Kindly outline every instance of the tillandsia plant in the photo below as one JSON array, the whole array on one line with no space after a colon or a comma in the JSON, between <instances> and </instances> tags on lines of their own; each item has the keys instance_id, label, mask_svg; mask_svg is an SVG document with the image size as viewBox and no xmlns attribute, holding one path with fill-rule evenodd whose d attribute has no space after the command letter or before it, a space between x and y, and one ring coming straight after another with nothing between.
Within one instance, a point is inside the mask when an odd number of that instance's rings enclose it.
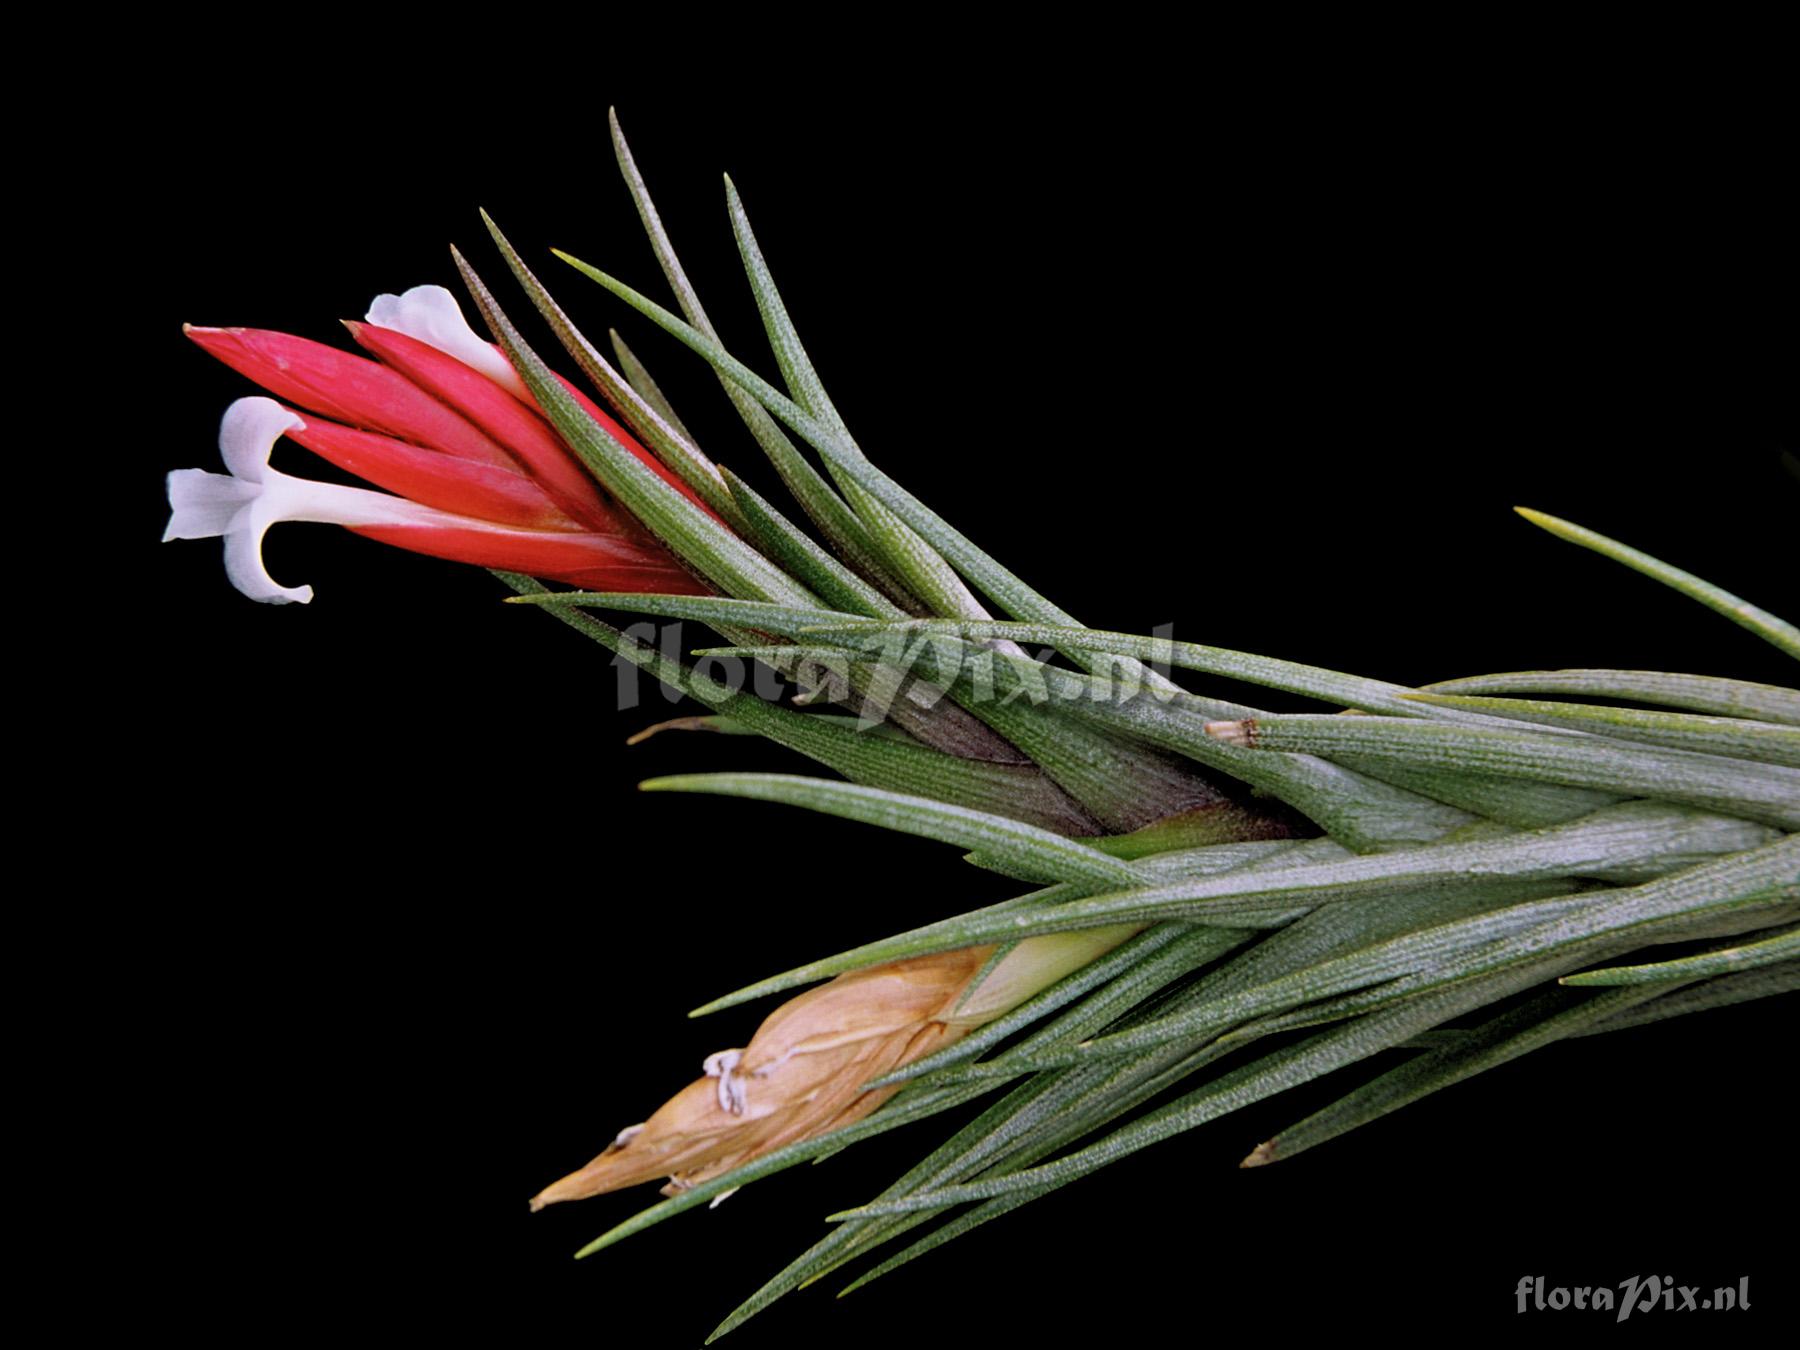
<instances>
[{"instance_id":1,"label":"tillandsia plant","mask_svg":"<svg viewBox=\"0 0 1800 1350\"><path fill-rule=\"evenodd\" d=\"M230 477L190 470L171 475L169 538L224 536L231 580L254 600L308 601L262 568L261 535L276 520L332 521L380 541L491 568L514 594L704 707L684 724L764 736L835 774L739 773L653 778L645 789L757 798L943 842L1021 887L1016 897L832 955L797 951L797 965L707 1003L702 1012L785 994L745 1046L718 1050L689 1086L654 1111L628 1105L599 1133L597 1157L542 1188L532 1208L661 1180L666 1198L590 1242L582 1256L797 1164L982 1100L986 1107L749 1297L719 1328L726 1332L800 1285L867 1257L858 1286L1146 1146L1380 1054L1384 1070L1259 1144L1243 1165L1276 1163L1531 1049L1800 988L1800 690L1676 671L1570 669L1464 676L1419 689L1262 655L1081 625L870 461L826 394L788 315L736 192L727 184L730 223L784 387L775 387L724 348L677 256L615 120L613 147L677 306L669 310L581 259L557 255L706 361L799 510L786 512L701 449L632 350L614 338L610 357L578 329L493 220L484 218L500 258L594 398L529 344L487 276L459 252L454 263L492 342L475 335L450 292L431 287L379 298L350 334L371 358L277 333L191 328L194 341L274 394L233 404L220 437ZM1800 630L1749 602L1577 524L1522 510L1529 522L1666 584L1800 659ZM609 613L705 623L725 642L696 655L756 662L792 700L760 697L598 616ZM268 467L283 435L387 492L304 482ZM1326 712L1270 714L1207 690L1218 679L1313 700Z\"/></svg>"}]
</instances>

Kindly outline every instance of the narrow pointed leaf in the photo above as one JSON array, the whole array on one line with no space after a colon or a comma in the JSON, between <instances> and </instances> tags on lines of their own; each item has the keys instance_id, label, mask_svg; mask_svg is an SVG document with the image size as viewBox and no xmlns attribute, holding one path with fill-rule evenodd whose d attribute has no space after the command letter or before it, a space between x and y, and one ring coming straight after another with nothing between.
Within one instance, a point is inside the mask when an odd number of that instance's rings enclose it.
<instances>
[{"instance_id":1,"label":"narrow pointed leaf","mask_svg":"<svg viewBox=\"0 0 1800 1350\"><path fill-rule=\"evenodd\" d=\"M1800 660L1800 628L1704 580L1631 547L1570 522L1522 506L1514 509L1525 519L1559 537L1621 563L1692 598L1760 636L1790 656Z\"/></svg>"},{"instance_id":2,"label":"narrow pointed leaf","mask_svg":"<svg viewBox=\"0 0 1800 1350\"><path fill-rule=\"evenodd\" d=\"M1626 986L1668 981L1683 981L1761 967L1800 956L1800 931L1790 928L1763 938L1683 958L1647 964L1609 967L1562 977L1561 984L1574 986Z\"/></svg>"},{"instance_id":3,"label":"narrow pointed leaf","mask_svg":"<svg viewBox=\"0 0 1800 1350\"><path fill-rule=\"evenodd\" d=\"M887 617L899 617L903 612L875 587L866 582L798 530L780 512L728 469L721 472L748 528L767 555L823 599L825 603L845 612Z\"/></svg>"},{"instance_id":4,"label":"narrow pointed leaf","mask_svg":"<svg viewBox=\"0 0 1800 1350\"><path fill-rule=\"evenodd\" d=\"M881 561L936 614L985 619L986 613L942 557L843 471L829 461L827 467L864 525ZM739 248L763 322L781 372L799 405L831 429L853 453L861 453L825 392L781 299L736 190L727 177L728 208Z\"/></svg>"},{"instance_id":5,"label":"narrow pointed leaf","mask_svg":"<svg viewBox=\"0 0 1800 1350\"><path fill-rule=\"evenodd\" d=\"M909 613L921 610L904 585L883 566L862 522L825 479L802 457L759 401L738 380L719 369L718 380L735 409L788 488L842 559ZM659 264L695 332L716 343L717 335L663 225L614 112L609 110L609 126L617 160Z\"/></svg>"},{"instance_id":6,"label":"narrow pointed leaf","mask_svg":"<svg viewBox=\"0 0 1800 1350\"><path fill-rule=\"evenodd\" d=\"M1681 985L1651 1001L1610 1017L1603 1022L1578 1034L1584 1036L1595 1035L1647 1025L1674 1017L1774 996L1800 992L1800 960L1790 960L1771 965L1722 975L1690 985Z\"/></svg>"},{"instance_id":7,"label":"narrow pointed leaf","mask_svg":"<svg viewBox=\"0 0 1800 1350\"><path fill-rule=\"evenodd\" d=\"M1672 748L1800 768L1800 728L1746 719L1561 702L1420 692L1406 697L1411 701L1456 708L1502 718L1559 727Z\"/></svg>"},{"instance_id":8,"label":"narrow pointed leaf","mask_svg":"<svg viewBox=\"0 0 1800 1350\"><path fill-rule=\"evenodd\" d=\"M611 436L583 410L524 341L481 280L460 254L454 256L467 286L496 337L542 409L569 444L624 506L692 568L728 594L808 606L816 599L675 489Z\"/></svg>"},{"instance_id":9,"label":"narrow pointed leaf","mask_svg":"<svg viewBox=\"0 0 1800 1350\"><path fill-rule=\"evenodd\" d=\"M659 458L713 510L734 529L742 530L742 520L717 467L686 434L668 421L602 358L601 354L576 327L501 232L496 222L483 210L481 218L508 267L577 366Z\"/></svg>"},{"instance_id":10,"label":"narrow pointed leaf","mask_svg":"<svg viewBox=\"0 0 1800 1350\"><path fill-rule=\"evenodd\" d=\"M1800 829L1800 770L1638 744L1596 736L1390 718L1298 715L1266 717L1220 726L1215 733L1246 747L1442 766L1448 770L1509 776L1627 795L1641 795L1738 814L1791 830Z\"/></svg>"},{"instance_id":11,"label":"narrow pointed leaf","mask_svg":"<svg viewBox=\"0 0 1800 1350\"><path fill-rule=\"evenodd\" d=\"M1560 992L1548 993L1479 1027L1455 1047L1427 1053L1376 1078L1259 1145L1240 1165L1259 1166L1298 1154L1440 1090L1581 1031L1657 996L1653 988L1615 991L1583 999Z\"/></svg>"},{"instance_id":12,"label":"narrow pointed leaf","mask_svg":"<svg viewBox=\"0 0 1800 1350\"><path fill-rule=\"evenodd\" d=\"M607 608L677 619L687 619L778 633L797 630L833 612L810 605L724 597L702 597L630 592L541 591L515 597L509 603L530 604L556 608L573 607ZM780 648L734 650L776 653ZM807 656L805 651L789 651L785 654Z\"/></svg>"},{"instance_id":13,"label":"narrow pointed leaf","mask_svg":"<svg viewBox=\"0 0 1800 1350\"><path fill-rule=\"evenodd\" d=\"M691 443L697 444L696 438L689 432L648 370L616 330L608 329L608 337L621 370L630 386L649 407L677 434Z\"/></svg>"},{"instance_id":14,"label":"narrow pointed leaf","mask_svg":"<svg viewBox=\"0 0 1800 1350\"><path fill-rule=\"evenodd\" d=\"M1134 866L1071 839L1007 818L923 798L820 779L778 774L742 773L668 776L643 782L640 790L710 793L792 805L983 851L1043 882L1072 881L1098 885L1129 885L1144 878Z\"/></svg>"},{"instance_id":15,"label":"narrow pointed leaf","mask_svg":"<svg viewBox=\"0 0 1800 1350\"><path fill-rule=\"evenodd\" d=\"M1424 691L1446 694L1570 695L1615 701L1634 701L1716 715L1749 718L1800 726L1800 690L1717 677L1646 671L1573 669L1569 670L1512 672L1443 681L1424 686Z\"/></svg>"}]
</instances>

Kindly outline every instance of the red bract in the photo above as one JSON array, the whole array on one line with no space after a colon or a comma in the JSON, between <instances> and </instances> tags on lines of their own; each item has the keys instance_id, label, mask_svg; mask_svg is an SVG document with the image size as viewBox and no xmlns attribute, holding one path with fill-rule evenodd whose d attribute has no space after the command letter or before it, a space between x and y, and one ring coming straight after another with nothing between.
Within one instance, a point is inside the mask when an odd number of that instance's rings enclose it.
<instances>
[{"instance_id":1,"label":"red bract","mask_svg":"<svg viewBox=\"0 0 1800 1350\"><path fill-rule=\"evenodd\" d=\"M189 469L169 475L172 516L165 538L227 537L227 572L244 593L272 602L309 601L311 589L275 585L261 565L260 540L268 525L280 520L328 521L413 551L590 588L702 594L707 591L658 540L604 491L541 413L496 351L469 332L447 291L433 287L378 301L375 313L408 322L420 336L366 322L345 325L376 360L267 329L185 328L186 335L207 351L303 411L304 416L265 398L238 400L222 425L221 446L231 477ZM268 467L269 452L283 434L339 467L397 496L293 478ZM610 418L578 394L601 428L692 500L693 492Z\"/></svg>"}]
</instances>

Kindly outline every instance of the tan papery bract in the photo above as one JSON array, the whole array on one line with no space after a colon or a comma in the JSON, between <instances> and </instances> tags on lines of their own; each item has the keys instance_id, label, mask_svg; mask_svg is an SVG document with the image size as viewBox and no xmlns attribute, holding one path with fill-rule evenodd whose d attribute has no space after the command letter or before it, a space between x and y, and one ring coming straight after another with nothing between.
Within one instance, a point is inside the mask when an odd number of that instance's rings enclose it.
<instances>
[{"instance_id":1,"label":"tan papery bract","mask_svg":"<svg viewBox=\"0 0 1800 1350\"><path fill-rule=\"evenodd\" d=\"M957 1040L969 1027L950 1020L961 998L994 951L989 945L909 959L844 974L783 1004L764 1021L735 1061L682 1089L642 1125L622 1131L613 1144L584 1167L552 1184L531 1201L532 1208L591 1196L661 1177L670 1178L665 1193L680 1191L783 1146L848 1125L868 1114L898 1089L861 1090L863 1084Z\"/></svg>"}]
</instances>

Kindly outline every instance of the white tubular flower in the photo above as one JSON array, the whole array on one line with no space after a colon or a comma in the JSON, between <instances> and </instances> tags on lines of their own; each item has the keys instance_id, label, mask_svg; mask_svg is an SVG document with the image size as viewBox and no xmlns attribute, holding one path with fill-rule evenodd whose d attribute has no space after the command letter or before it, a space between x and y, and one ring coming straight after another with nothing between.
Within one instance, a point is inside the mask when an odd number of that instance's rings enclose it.
<instances>
[{"instance_id":1,"label":"white tubular flower","mask_svg":"<svg viewBox=\"0 0 1800 1350\"><path fill-rule=\"evenodd\" d=\"M301 418L268 397L246 397L231 403L221 423L220 450L230 476L194 469L174 471L167 476L168 494L172 512L163 540L224 537L226 571L234 587L254 600L278 604L311 602L312 587L285 588L272 580L262 561L261 545L268 527L280 521L310 521L352 526L415 526L458 529L480 524L403 499L359 488L295 478L269 467L272 446L284 433L306 427Z\"/></svg>"},{"instance_id":2,"label":"white tubular flower","mask_svg":"<svg viewBox=\"0 0 1800 1350\"><path fill-rule=\"evenodd\" d=\"M441 285L420 285L398 295L382 293L373 300L365 318L371 324L402 333L446 353L497 383L522 400L530 403L530 396L521 378L499 349L479 337L469 326L453 294Z\"/></svg>"}]
</instances>

